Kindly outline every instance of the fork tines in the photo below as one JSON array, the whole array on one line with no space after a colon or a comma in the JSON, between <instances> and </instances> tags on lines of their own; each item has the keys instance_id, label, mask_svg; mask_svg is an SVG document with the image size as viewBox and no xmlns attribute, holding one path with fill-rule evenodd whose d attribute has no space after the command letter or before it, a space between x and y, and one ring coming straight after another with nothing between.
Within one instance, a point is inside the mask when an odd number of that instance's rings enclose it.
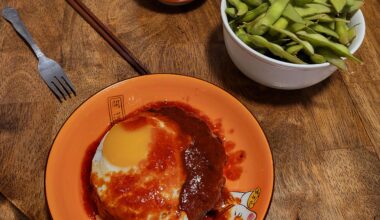
<instances>
[{"instance_id":1,"label":"fork tines","mask_svg":"<svg viewBox=\"0 0 380 220\"><path fill-rule=\"evenodd\" d=\"M51 78L49 83L47 83L49 87L53 92L57 98L61 101L62 101L62 99L66 100L67 96L71 98L71 94L72 95L76 96L75 88L65 74L60 73L56 73L53 78Z\"/></svg>"}]
</instances>

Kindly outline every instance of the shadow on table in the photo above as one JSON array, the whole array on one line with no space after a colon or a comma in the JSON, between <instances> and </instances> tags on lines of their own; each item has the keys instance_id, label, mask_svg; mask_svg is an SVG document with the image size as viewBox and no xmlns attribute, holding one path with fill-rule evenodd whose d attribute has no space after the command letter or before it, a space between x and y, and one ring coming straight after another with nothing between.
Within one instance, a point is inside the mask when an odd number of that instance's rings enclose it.
<instances>
[{"instance_id":1,"label":"shadow on table","mask_svg":"<svg viewBox=\"0 0 380 220\"><path fill-rule=\"evenodd\" d=\"M216 76L222 84L225 89L235 95L244 97L245 99L254 101L259 103L277 105L284 105L300 103L307 105L310 101L311 97L317 94L324 89L330 84L331 79L329 78L314 86L308 88L296 90L282 90L274 89L258 84L241 73L233 63L228 54L224 44L222 28L220 24L210 35L207 47L207 57L208 57L211 70Z\"/></svg>"},{"instance_id":2,"label":"shadow on table","mask_svg":"<svg viewBox=\"0 0 380 220\"><path fill-rule=\"evenodd\" d=\"M134 0L140 6L155 12L166 14L175 14L187 12L191 11L196 9L202 5L207 1L205 0L196 0L193 2L185 5L179 6L172 6L161 3L157 0Z\"/></svg>"}]
</instances>

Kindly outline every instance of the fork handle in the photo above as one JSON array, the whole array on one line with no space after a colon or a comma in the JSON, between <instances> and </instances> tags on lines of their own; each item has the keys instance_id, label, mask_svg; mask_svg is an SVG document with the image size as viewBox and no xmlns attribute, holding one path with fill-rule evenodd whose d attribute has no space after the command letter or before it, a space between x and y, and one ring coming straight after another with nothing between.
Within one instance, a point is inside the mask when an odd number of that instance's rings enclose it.
<instances>
[{"instance_id":1,"label":"fork handle","mask_svg":"<svg viewBox=\"0 0 380 220\"><path fill-rule=\"evenodd\" d=\"M34 52L38 59L44 55L40 49L34 41L31 35L25 26L20 18L16 9L9 7L5 7L2 11L2 13L3 17L11 23L14 28L25 40L30 46Z\"/></svg>"}]
</instances>

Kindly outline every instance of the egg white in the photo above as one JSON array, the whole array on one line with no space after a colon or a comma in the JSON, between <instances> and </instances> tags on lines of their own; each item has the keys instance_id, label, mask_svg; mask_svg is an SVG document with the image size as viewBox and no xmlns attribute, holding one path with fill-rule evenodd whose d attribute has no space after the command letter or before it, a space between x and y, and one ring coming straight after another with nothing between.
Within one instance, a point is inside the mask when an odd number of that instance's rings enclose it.
<instances>
[{"instance_id":1,"label":"egg white","mask_svg":"<svg viewBox=\"0 0 380 220\"><path fill-rule=\"evenodd\" d=\"M124 167L116 166L107 160L103 155L103 148L105 140L109 132L107 132L104 136L99 144L92 161L92 168L91 173L96 174L97 178L102 180L102 185L95 186L96 192L101 199L107 189L107 183L109 183L111 174L114 173L125 173L131 174L139 172L140 167L139 169L138 165L132 165ZM150 117L158 122L156 125L160 128L165 130L168 134L172 135L176 135L176 132L169 126L167 126L165 122L155 117ZM180 189L173 188L170 192L160 192L163 197L168 199L173 198L179 198ZM166 220L173 219L174 213L162 212L159 219ZM175 216L176 219L184 220L188 219L185 212L180 212L179 216ZM143 177L146 182L153 178L152 176L147 176ZM151 215L146 219L154 219Z\"/></svg>"}]
</instances>

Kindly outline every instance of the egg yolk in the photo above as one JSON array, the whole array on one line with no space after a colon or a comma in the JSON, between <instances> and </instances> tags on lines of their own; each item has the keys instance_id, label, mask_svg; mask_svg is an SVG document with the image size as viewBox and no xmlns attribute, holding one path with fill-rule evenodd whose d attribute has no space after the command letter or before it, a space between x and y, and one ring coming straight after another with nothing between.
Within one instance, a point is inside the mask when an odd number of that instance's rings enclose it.
<instances>
[{"instance_id":1,"label":"egg yolk","mask_svg":"<svg viewBox=\"0 0 380 220\"><path fill-rule=\"evenodd\" d=\"M148 124L132 130L126 129L120 124L115 124L110 130L105 139L103 146L103 156L112 164L116 166L123 167L133 166L138 164L139 162L147 157L149 149L149 145L151 141L151 135L153 127L152 125Z\"/></svg>"}]
</instances>

